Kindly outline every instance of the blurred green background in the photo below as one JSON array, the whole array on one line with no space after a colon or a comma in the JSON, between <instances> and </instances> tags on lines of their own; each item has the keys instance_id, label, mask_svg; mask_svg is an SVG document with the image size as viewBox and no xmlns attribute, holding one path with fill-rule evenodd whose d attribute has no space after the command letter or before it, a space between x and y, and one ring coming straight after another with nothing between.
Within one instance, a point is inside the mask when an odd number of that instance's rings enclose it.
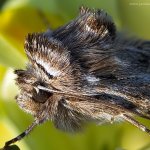
<instances>
[{"instance_id":1,"label":"blurred green background","mask_svg":"<svg viewBox=\"0 0 150 150\"><path fill-rule=\"evenodd\" d=\"M150 0L71 0L0 0L0 147L4 146L4 142L19 134L32 122L33 118L19 109L14 99L14 97L18 91L18 90L14 83L14 77L13 70L16 68L24 68L27 61L23 48L25 36L29 33L34 32L41 32L46 30L46 26L38 13L40 11L49 19L52 30L74 18L78 13L78 9L80 5L88 6L91 8L101 8L107 11L111 15L119 30L130 33L141 38L150 39ZM75 134L74 135L61 132L54 128L52 122L48 122L36 128L30 135L20 142L17 143L21 150L97 150L146 150L150 149L150 137L145 133L127 123L118 123L111 125L98 126L91 124L86 127L84 132ZM145 120L140 120L148 126L150 122L146 122Z\"/></svg>"}]
</instances>

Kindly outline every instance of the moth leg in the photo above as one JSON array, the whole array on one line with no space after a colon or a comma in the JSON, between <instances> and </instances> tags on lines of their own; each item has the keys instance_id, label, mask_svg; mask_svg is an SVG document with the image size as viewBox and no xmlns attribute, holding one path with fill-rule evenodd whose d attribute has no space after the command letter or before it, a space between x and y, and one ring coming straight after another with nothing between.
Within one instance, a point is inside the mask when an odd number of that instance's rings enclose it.
<instances>
[{"instance_id":1,"label":"moth leg","mask_svg":"<svg viewBox=\"0 0 150 150\"><path fill-rule=\"evenodd\" d=\"M150 129L149 129L144 125L139 122L130 116L129 116L125 114L122 115L122 116L125 120L138 128L143 131L148 133L150 136Z\"/></svg>"},{"instance_id":2,"label":"moth leg","mask_svg":"<svg viewBox=\"0 0 150 150\"><path fill-rule=\"evenodd\" d=\"M6 142L5 143L4 147L1 149L3 150L7 149L8 146L18 141L19 141L29 134L33 129L33 127L34 129L37 124L37 123L35 120L26 130L16 137Z\"/></svg>"}]
</instances>

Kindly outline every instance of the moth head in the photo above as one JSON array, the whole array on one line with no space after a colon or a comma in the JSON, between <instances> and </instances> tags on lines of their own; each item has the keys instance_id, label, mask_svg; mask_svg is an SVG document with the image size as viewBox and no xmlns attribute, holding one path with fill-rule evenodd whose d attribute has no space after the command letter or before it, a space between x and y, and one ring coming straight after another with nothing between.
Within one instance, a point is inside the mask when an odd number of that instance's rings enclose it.
<instances>
[{"instance_id":1,"label":"moth head","mask_svg":"<svg viewBox=\"0 0 150 150\"><path fill-rule=\"evenodd\" d=\"M26 39L25 44L25 50L29 60L29 63L32 67L33 71L34 71L36 76L47 82L51 81L51 79L56 78L66 73L64 72L69 70L64 70L65 67L70 65L69 57L69 53L68 53L60 42L55 39L51 38L50 39L46 38L43 34L29 34Z\"/></svg>"},{"instance_id":2,"label":"moth head","mask_svg":"<svg viewBox=\"0 0 150 150\"><path fill-rule=\"evenodd\" d=\"M105 47L109 47L114 39L115 37L115 27L113 23L106 13L100 10L92 10L81 7L80 14L76 19L50 33L34 33L28 35L25 41L25 51L29 61L26 70L20 70L16 71L17 77L16 81L21 90L17 98L19 105L25 110L35 115L39 110L43 108L45 103L49 100L53 93L43 89L55 89L60 91L69 93L74 92L79 93L84 91L83 86L84 82L83 82L87 72L86 68L86 59L92 59L92 53L90 53L90 49L94 49L99 51ZM85 85L86 88L89 85ZM38 87L42 87L41 89Z\"/></svg>"},{"instance_id":3,"label":"moth head","mask_svg":"<svg viewBox=\"0 0 150 150\"><path fill-rule=\"evenodd\" d=\"M63 91L65 91L69 89L72 90L76 87L79 82L77 82L79 74L80 74L78 67L75 63L71 62L70 54L68 50L64 47L62 43L53 38L49 38L45 36L45 35L41 33L42 34L29 34L26 39L25 42L25 51L27 55L29 62L27 66L26 70L16 70L15 72L17 75L16 83L17 83L20 89L20 93L17 97L17 101L20 107L26 111L34 115L35 115L43 109L44 105L49 102L52 96L54 94L44 89L55 89Z\"/></svg>"},{"instance_id":4,"label":"moth head","mask_svg":"<svg viewBox=\"0 0 150 150\"><path fill-rule=\"evenodd\" d=\"M51 87L51 85L56 88L61 90L65 88L66 84L69 87L74 87L74 84L77 84L81 74L79 65L76 62L73 58L70 53L70 51L67 46L64 46L62 42L53 37L54 36L48 37L44 34L46 33L42 33L40 34L29 34L25 42L25 50L29 60L29 65L31 70L33 71L36 78L41 80L49 86Z\"/></svg>"},{"instance_id":5,"label":"moth head","mask_svg":"<svg viewBox=\"0 0 150 150\"><path fill-rule=\"evenodd\" d=\"M42 84L42 80L39 84L40 81L37 79L32 70L28 68L27 70L15 70L15 72L17 75L16 82L20 89L20 91L18 95L16 97L17 102L20 107L25 111L35 116L42 110L47 100L51 98L52 94L52 93L41 90L37 88L37 85Z\"/></svg>"}]
</instances>

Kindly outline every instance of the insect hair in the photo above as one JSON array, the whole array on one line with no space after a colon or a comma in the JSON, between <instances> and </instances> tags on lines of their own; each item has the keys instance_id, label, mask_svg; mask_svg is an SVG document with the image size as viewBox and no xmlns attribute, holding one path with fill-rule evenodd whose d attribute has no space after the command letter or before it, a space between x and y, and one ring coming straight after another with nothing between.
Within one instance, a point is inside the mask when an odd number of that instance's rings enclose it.
<instances>
[{"instance_id":1,"label":"insect hair","mask_svg":"<svg viewBox=\"0 0 150 150\"><path fill-rule=\"evenodd\" d=\"M17 74L16 83L20 89L20 93L16 97L17 104L24 111L33 115L34 119L33 123L22 133L20 135L5 143L4 149L10 145L20 140L27 135L38 125L50 120L54 123L55 127L66 132L75 132L81 130L87 122L92 122L100 124L109 122L111 123L120 120L124 120L137 127L141 130L147 132L150 136L150 131L146 126L134 119L134 116L138 116L150 120L150 41L146 41L141 39L126 38L118 32L112 19L105 11L98 9L97 10L81 7L79 16L65 25L60 27L53 31L48 31L40 33L33 33L27 35L24 46L29 62L25 70L15 70L16 76Z\"/></svg>"}]
</instances>

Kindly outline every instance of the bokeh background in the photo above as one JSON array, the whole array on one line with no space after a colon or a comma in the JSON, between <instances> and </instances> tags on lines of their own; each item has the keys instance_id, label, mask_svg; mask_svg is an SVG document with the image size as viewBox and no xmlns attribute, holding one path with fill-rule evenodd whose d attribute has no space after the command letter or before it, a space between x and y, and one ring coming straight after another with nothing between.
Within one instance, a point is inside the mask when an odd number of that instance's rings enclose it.
<instances>
[{"instance_id":1,"label":"bokeh background","mask_svg":"<svg viewBox=\"0 0 150 150\"><path fill-rule=\"evenodd\" d=\"M92 8L101 8L107 11L112 17L117 26L118 30L122 30L125 34L129 34L135 36L146 39L150 39L150 0L0 0L0 147L4 146L4 142L19 134L32 122L33 118L18 108L14 98L18 90L14 82L15 75L13 73L14 68L24 68L27 61L27 59L23 48L25 36L29 33L34 32L40 32L45 31L47 27L38 12L42 12L48 20L52 30L66 23L78 15L78 8L82 5ZM89 124L82 133L78 133L73 135L61 132L54 128L52 122L48 122L36 128L30 135L20 142L17 143L21 150L94 150L146 150L150 149L150 137L145 133L127 123L118 123L110 125L97 126L93 124ZM143 120L139 119L148 126L150 122Z\"/></svg>"}]
</instances>

